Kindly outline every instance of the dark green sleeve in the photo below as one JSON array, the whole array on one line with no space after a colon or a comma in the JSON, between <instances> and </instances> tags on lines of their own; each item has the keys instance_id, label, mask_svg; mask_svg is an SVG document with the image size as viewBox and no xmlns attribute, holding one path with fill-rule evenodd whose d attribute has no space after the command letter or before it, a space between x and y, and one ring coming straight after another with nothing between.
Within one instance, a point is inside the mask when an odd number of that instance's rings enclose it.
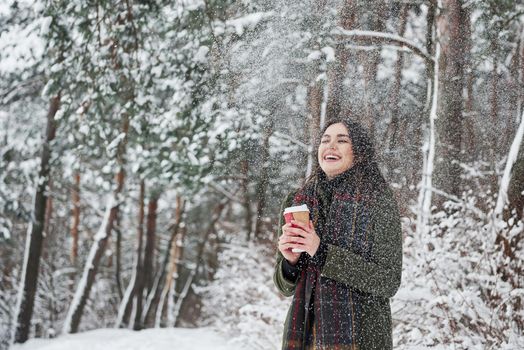
<instances>
[{"instance_id":1,"label":"dark green sleeve","mask_svg":"<svg viewBox=\"0 0 524 350\"><path fill-rule=\"evenodd\" d=\"M284 277L282 268L282 264L284 257L277 248L276 262L273 276L273 280L278 290L285 296L293 296L296 285L296 281L294 282L288 280ZM291 206L293 202L294 193L289 193L286 197L282 203L280 213L279 211L278 238L282 233L282 227L284 224L283 214L284 208Z\"/></svg>"},{"instance_id":2,"label":"dark green sleeve","mask_svg":"<svg viewBox=\"0 0 524 350\"><path fill-rule=\"evenodd\" d=\"M336 280L367 293L387 298L392 297L400 287L402 264L402 235L400 219L397 205L390 189L386 189L371 210L371 215L373 235L373 261L366 261L359 255L349 250L329 244L326 261L321 273L321 276Z\"/></svg>"}]
</instances>

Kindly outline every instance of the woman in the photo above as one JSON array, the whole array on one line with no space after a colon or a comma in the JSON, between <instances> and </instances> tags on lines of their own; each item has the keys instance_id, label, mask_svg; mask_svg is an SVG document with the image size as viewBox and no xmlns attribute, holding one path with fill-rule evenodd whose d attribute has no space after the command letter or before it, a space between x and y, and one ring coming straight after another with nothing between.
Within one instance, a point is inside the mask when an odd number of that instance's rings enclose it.
<instances>
[{"instance_id":1,"label":"woman","mask_svg":"<svg viewBox=\"0 0 524 350\"><path fill-rule=\"evenodd\" d=\"M307 204L310 211L310 224L305 225L295 221L282 226L282 215L274 277L274 281L281 294L294 297L286 319L283 340L283 349L353 349L364 350L375 349L384 350L392 348L392 330L389 300L399 288L401 277L402 253L402 237L400 220L396 202L375 161L373 147L363 128L351 120L342 118L328 122L322 133L318 149L318 168L301 189L287 197L281 209L289 206ZM302 249L305 253L292 253L293 248Z\"/></svg>"}]
</instances>

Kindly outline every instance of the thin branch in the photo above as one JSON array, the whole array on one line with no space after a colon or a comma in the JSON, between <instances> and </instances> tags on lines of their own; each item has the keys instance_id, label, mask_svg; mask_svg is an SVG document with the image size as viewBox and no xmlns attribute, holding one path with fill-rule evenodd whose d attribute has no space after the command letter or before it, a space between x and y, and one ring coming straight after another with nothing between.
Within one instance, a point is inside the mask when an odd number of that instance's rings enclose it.
<instances>
[{"instance_id":1,"label":"thin branch","mask_svg":"<svg viewBox=\"0 0 524 350\"><path fill-rule=\"evenodd\" d=\"M433 187L423 187L427 190L429 190L434 193L448 199L453 201L454 202L463 204L465 208L466 208L472 211L481 219L485 219L486 216L484 212L478 208L468 203L456 196L447 193L441 190L437 189Z\"/></svg>"},{"instance_id":2,"label":"thin branch","mask_svg":"<svg viewBox=\"0 0 524 350\"><path fill-rule=\"evenodd\" d=\"M277 131L270 136L270 138L277 137L285 139L299 146L309 152L310 148L310 146L305 144L298 140L293 138L290 136Z\"/></svg>"},{"instance_id":3,"label":"thin branch","mask_svg":"<svg viewBox=\"0 0 524 350\"><path fill-rule=\"evenodd\" d=\"M220 193L227 197L229 199L236 202L243 202L233 194L229 192L217 183L212 181L213 182L208 183L209 187L210 187Z\"/></svg>"},{"instance_id":4,"label":"thin branch","mask_svg":"<svg viewBox=\"0 0 524 350\"><path fill-rule=\"evenodd\" d=\"M27 80L23 81L16 85L0 92L0 99L1 103L5 105L15 102L24 97L29 96L35 95L41 88L44 83L43 76L39 74L34 76Z\"/></svg>"},{"instance_id":5,"label":"thin branch","mask_svg":"<svg viewBox=\"0 0 524 350\"><path fill-rule=\"evenodd\" d=\"M417 44L398 35L390 33L372 31L352 30L348 30L338 27L333 30L332 34L341 36L359 39L369 40L372 42L376 42L394 44L399 46L403 46L409 48L412 52L425 60L427 64L432 66L434 63L434 58L421 48Z\"/></svg>"}]
</instances>

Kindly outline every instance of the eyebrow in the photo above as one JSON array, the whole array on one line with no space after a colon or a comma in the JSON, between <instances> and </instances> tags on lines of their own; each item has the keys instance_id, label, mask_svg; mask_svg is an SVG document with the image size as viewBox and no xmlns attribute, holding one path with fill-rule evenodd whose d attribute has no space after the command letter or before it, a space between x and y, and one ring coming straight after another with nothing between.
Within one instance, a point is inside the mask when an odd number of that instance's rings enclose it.
<instances>
[{"instance_id":1,"label":"eyebrow","mask_svg":"<svg viewBox=\"0 0 524 350\"><path fill-rule=\"evenodd\" d=\"M335 136L340 137L348 137L349 139L349 135L347 134L338 134ZM328 137L332 137L328 134L324 134L323 136L322 134L322 138Z\"/></svg>"}]
</instances>

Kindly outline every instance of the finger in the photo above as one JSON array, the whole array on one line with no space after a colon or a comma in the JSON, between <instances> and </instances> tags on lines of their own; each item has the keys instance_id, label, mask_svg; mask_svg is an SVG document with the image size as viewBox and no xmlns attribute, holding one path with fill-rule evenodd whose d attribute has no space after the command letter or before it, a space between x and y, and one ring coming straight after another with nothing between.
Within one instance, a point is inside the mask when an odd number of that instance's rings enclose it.
<instances>
[{"instance_id":1,"label":"finger","mask_svg":"<svg viewBox=\"0 0 524 350\"><path fill-rule=\"evenodd\" d=\"M282 240L289 241L300 241L306 243L313 243L315 239L315 236L311 234L304 234L303 230L301 234L296 234L282 235Z\"/></svg>"},{"instance_id":2,"label":"finger","mask_svg":"<svg viewBox=\"0 0 524 350\"><path fill-rule=\"evenodd\" d=\"M308 233L312 233L312 229L309 224L305 224L301 222L297 221L292 221L293 226L297 227L303 230Z\"/></svg>"},{"instance_id":3,"label":"finger","mask_svg":"<svg viewBox=\"0 0 524 350\"><path fill-rule=\"evenodd\" d=\"M282 231L284 231L290 228L291 226L292 228L291 223L287 223L285 224L281 227Z\"/></svg>"},{"instance_id":4,"label":"finger","mask_svg":"<svg viewBox=\"0 0 524 350\"><path fill-rule=\"evenodd\" d=\"M299 242L297 243L303 244L307 242L302 238L298 237L286 237L279 241L280 246L281 245L290 243L294 243Z\"/></svg>"},{"instance_id":5,"label":"finger","mask_svg":"<svg viewBox=\"0 0 524 350\"><path fill-rule=\"evenodd\" d=\"M290 235L306 236L309 232L306 231L300 228L296 227L291 227L286 230L286 232L289 236Z\"/></svg>"},{"instance_id":6,"label":"finger","mask_svg":"<svg viewBox=\"0 0 524 350\"><path fill-rule=\"evenodd\" d=\"M279 242L284 243L292 243L294 242L302 244L306 244L308 241L304 238L297 236L293 236L295 237L285 237Z\"/></svg>"},{"instance_id":7,"label":"finger","mask_svg":"<svg viewBox=\"0 0 524 350\"><path fill-rule=\"evenodd\" d=\"M298 252L292 252L293 249L297 249L306 251L307 250L306 246L300 244L296 244L290 243L286 245L286 248L288 251L297 254L295 253L301 254Z\"/></svg>"},{"instance_id":8,"label":"finger","mask_svg":"<svg viewBox=\"0 0 524 350\"><path fill-rule=\"evenodd\" d=\"M291 253L295 254L297 253L291 251L294 249L306 250L305 246L303 245L291 243L287 243L280 246L279 245L279 249L282 253L287 254Z\"/></svg>"},{"instance_id":9,"label":"finger","mask_svg":"<svg viewBox=\"0 0 524 350\"><path fill-rule=\"evenodd\" d=\"M278 244L284 244L292 242L296 242L305 243L308 241L306 239L300 236L281 236L281 237L278 242Z\"/></svg>"},{"instance_id":10,"label":"finger","mask_svg":"<svg viewBox=\"0 0 524 350\"><path fill-rule=\"evenodd\" d=\"M279 240L279 244L285 244L289 243L298 242L303 240L305 239L300 237L294 236L283 236L282 239Z\"/></svg>"},{"instance_id":11,"label":"finger","mask_svg":"<svg viewBox=\"0 0 524 350\"><path fill-rule=\"evenodd\" d=\"M298 227L303 229L307 229L308 227L308 225L303 223L304 222L293 220L292 219L291 223L293 226Z\"/></svg>"},{"instance_id":12,"label":"finger","mask_svg":"<svg viewBox=\"0 0 524 350\"><path fill-rule=\"evenodd\" d=\"M282 232L282 235L279 237L288 236L302 236L304 235L304 231L303 230L291 227Z\"/></svg>"}]
</instances>

